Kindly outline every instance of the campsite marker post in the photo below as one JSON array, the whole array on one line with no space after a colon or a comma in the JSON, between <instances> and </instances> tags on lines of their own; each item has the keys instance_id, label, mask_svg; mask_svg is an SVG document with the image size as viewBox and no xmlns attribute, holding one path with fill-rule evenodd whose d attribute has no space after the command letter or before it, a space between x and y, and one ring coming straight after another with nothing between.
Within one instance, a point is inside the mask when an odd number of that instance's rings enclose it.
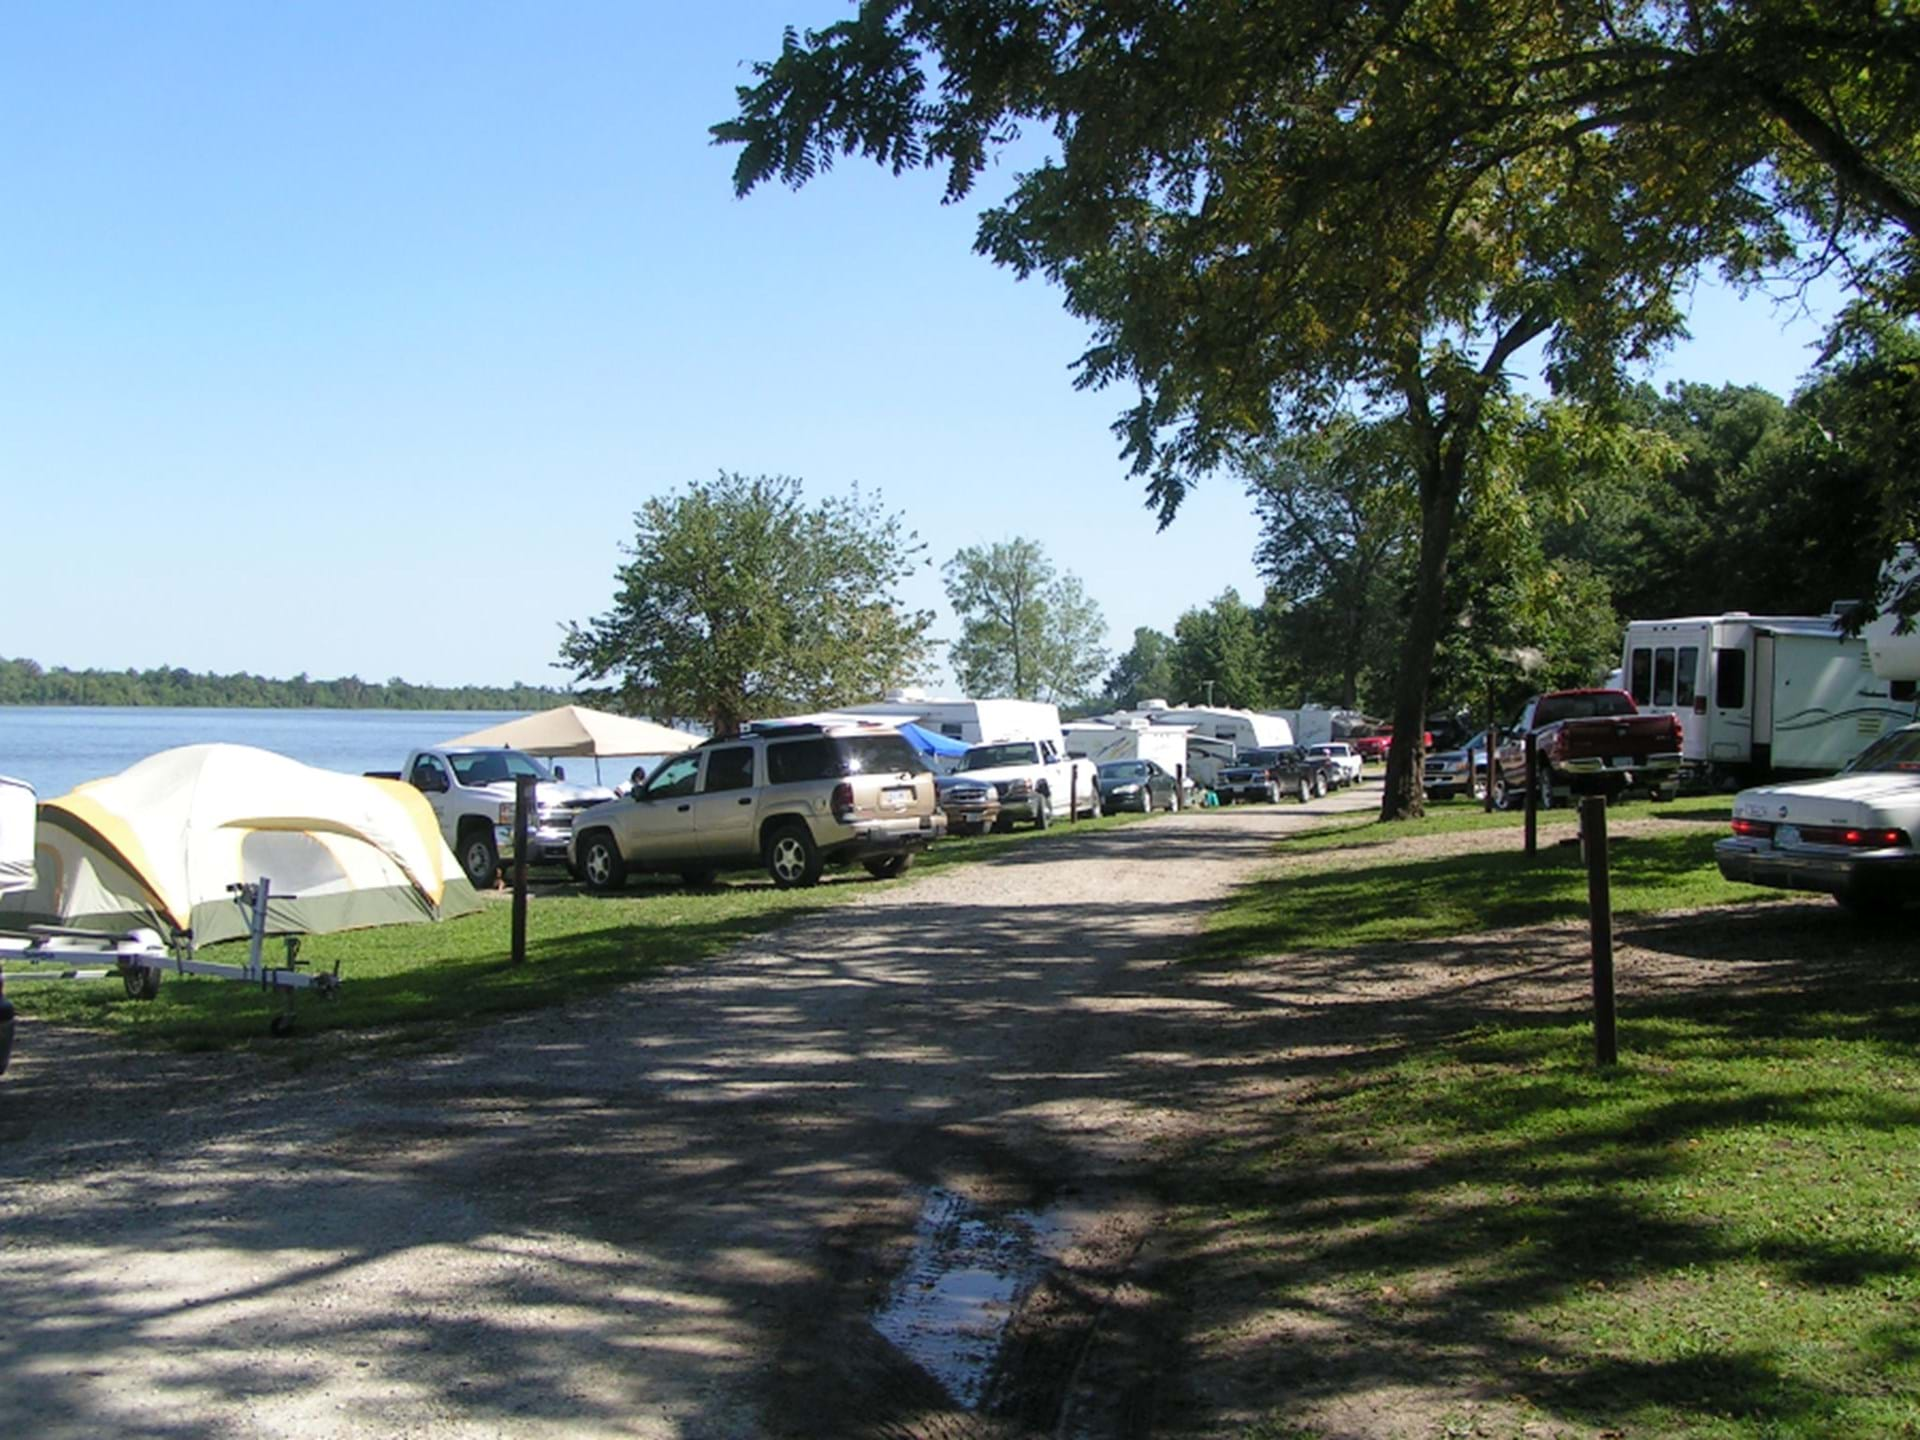
<instances>
[{"instance_id":1,"label":"campsite marker post","mask_svg":"<svg viewBox=\"0 0 1920 1440\"><path fill-rule=\"evenodd\" d=\"M1537 809L1539 789L1537 779L1538 758L1535 735L1529 731L1524 738L1524 849L1527 857L1534 857L1537 852Z\"/></svg>"},{"instance_id":2,"label":"campsite marker post","mask_svg":"<svg viewBox=\"0 0 1920 1440\"><path fill-rule=\"evenodd\" d=\"M526 960L527 901L527 855L530 843L530 816L535 804L536 780L532 775L518 775L516 779L516 798L514 822L514 848L512 918L512 962L518 964Z\"/></svg>"},{"instance_id":3,"label":"campsite marker post","mask_svg":"<svg viewBox=\"0 0 1920 1440\"><path fill-rule=\"evenodd\" d=\"M1078 786L1079 774L1077 766L1070 765L1070 783L1069 824L1077 824L1079 807L1078 802Z\"/></svg>"},{"instance_id":4,"label":"campsite marker post","mask_svg":"<svg viewBox=\"0 0 1920 1440\"><path fill-rule=\"evenodd\" d=\"M1617 1023L1613 957L1607 824L1607 796L1589 795L1581 798L1581 826L1588 877L1596 1062L1607 1067L1617 1063Z\"/></svg>"}]
</instances>

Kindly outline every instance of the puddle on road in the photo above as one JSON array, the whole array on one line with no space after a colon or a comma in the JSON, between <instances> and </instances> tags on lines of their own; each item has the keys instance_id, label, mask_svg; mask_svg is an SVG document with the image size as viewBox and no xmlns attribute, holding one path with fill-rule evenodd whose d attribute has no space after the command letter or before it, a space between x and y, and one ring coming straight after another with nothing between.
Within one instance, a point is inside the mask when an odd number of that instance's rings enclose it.
<instances>
[{"instance_id":1,"label":"puddle on road","mask_svg":"<svg viewBox=\"0 0 1920 1440\"><path fill-rule=\"evenodd\" d=\"M872 1323L879 1333L936 1378L958 1405L970 1410L979 1405L1009 1319L1058 1259L1070 1235L1069 1226L1054 1212L990 1212L949 1191L931 1188L916 1226L913 1254Z\"/></svg>"}]
</instances>

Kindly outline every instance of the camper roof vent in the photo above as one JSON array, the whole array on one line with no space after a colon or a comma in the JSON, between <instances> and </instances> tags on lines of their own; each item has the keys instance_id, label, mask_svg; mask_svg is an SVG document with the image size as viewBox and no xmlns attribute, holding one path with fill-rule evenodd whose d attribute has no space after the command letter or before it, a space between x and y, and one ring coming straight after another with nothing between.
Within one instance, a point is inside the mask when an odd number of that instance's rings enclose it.
<instances>
[{"instance_id":1,"label":"camper roof vent","mask_svg":"<svg viewBox=\"0 0 1920 1440\"><path fill-rule=\"evenodd\" d=\"M1139 708L1144 710L1167 709L1172 708L1164 697L1154 697L1141 702Z\"/></svg>"}]
</instances>

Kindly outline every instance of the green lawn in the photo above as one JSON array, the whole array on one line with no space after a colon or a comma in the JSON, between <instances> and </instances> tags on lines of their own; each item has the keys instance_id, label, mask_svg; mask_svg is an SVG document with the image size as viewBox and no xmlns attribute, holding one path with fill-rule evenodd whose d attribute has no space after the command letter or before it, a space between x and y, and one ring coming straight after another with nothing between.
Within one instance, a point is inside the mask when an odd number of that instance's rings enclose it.
<instances>
[{"instance_id":1,"label":"green lawn","mask_svg":"<svg viewBox=\"0 0 1920 1440\"><path fill-rule=\"evenodd\" d=\"M1244 886L1209 919L1197 958L1218 961L1264 954L1451 936L1580 917L1587 913L1587 876L1576 843L1576 819L1565 809L1541 813L1536 858L1524 857L1522 817L1457 804L1435 806L1424 820L1383 823L1376 819L1333 825L1283 844L1284 865ZM1633 803L1612 809L1610 828L1644 818L1671 825L1671 833L1614 836L1610 841L1612 902L1616 916L1767 899L1769 892L1724 882L1713 865L1712 844L1727 831L1712 822L1728 814L1725 798L1699 797L1667 804ZM1399 859L1383 853L1398 841L1445 835L1470 837L1472 847L1458 854Z\"/></svg>"},{"instance_id":2,"label":"green lawn","mask_svg":"<svg viewBox=\"0 0 1920 1440\"><path fill-rule=\"evenodd\" d=\"M307 938L300 957L322 971L339 966L342 984L332 1000L305 995L297 1002L298 1032L382 1028L408 1044L495 1016L558 1003L671 966L701 960L808 912L843 903L874 883L858 867L828 872L826 883L808 890L777 891L760 871L741 872L704 891L688 891L674 878L637 878L618 896L594 897L546 881L529 900L528 963L511 964L511 903L505 895L488 896L482 912L440 924L407 925ZM6 992L25 1016L119 1032L137 1041L197 1050L266 1041L266 1027L277 1001L241 983L169 975L154 1001L130 1001L117 981L74 982L18 980ZM1139 822L1140 817L1122 815L1034 831L941 840L897 884L911 885L916 875L989 859L1026 845L1055 843L1074 834ZM221 963L244 963L245 945L225 944L202 951L202 958ZM269 945L268 963L278 963L283 950L276 940Z\"/></svg>"},{"instance_id":3,"label":"green lawn","mask_svg":"<svg viewBox=\"0 0 1920 1440\"><path fill-rule=\"evenodd\" d=\"M1463 994L1460 1025L1448 1026L1448 996L1429 996L1396 1018L1377 997L1366 1008L1383 1030L1289 1090L1188 1173L1175 1231L1204 1252L1232 1234L1232 1267L1254 1313L1303 1318L1302 1337L1274 1350L1270 1382L1305 1405L1359 1384L1433 1381L1440 1393L1470 1396L1420 1432L1440 1436L1701 1437L1705 1440L1920 1436L1920 945L1907 927L1860 927L1819 901L1673 922L1727 955L1772 963L1635 998L1621 1009L1619 1066L1596 1067L1587 1015L1491 1026ZM1374 979L1393 963L1380 941L1430 939L1586 916L1586 880L1565 819L1547 816L1538 859L1521 854L1517 819L1451 806L1423 824L1335 826L1280 847L1288 862L1246 888L1214 918L1199 951L1217 964L1366 945ZM1674 831L1618 838L1613 848L1615 911L1629 915L1767 899L1768 893L1719 881L1710 848L1725 815L1724 798L1617 808L1610 823L1665 815ZM1485 838L1464 854L1395 858L1384 846L1444 829ZM1283 1405L1248 1435L1308 1438L1320 1433Z\"/></svg>"}]
</instances>

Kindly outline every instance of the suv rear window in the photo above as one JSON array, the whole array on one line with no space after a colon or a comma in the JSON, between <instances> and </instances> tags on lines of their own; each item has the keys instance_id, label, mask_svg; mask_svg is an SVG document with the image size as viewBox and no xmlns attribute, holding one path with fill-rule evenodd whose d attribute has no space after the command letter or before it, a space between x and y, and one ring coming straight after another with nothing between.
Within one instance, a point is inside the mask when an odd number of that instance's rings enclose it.
<instances>
[{"instance_id":1,"label":"suv rear window","mask_svg":"<svg viewBox=\"0 0 1920 1440\"><path fill-rule=\"evenodd\" d=\"M781 784L832 779L868 773L920 773L928 768L920 755L897 734L810 738L769 744L766 751L769 784Z\"/></svg>"}]
</instances>

